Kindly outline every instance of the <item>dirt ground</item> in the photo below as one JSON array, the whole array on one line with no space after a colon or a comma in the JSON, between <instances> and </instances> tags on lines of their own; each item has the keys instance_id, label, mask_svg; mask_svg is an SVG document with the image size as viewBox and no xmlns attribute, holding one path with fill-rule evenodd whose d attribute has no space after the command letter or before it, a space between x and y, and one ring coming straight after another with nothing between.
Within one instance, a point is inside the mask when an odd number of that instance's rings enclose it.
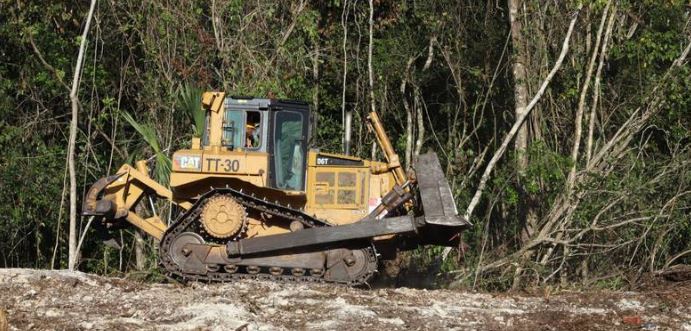
<instances>
[{"instance_id":1,"label":"dirt ground","mask_svg":"<svg viewBox=\"0 0 691 331\"><path fill-rule=\"evenodd\" d=\"M148 284L75 272L17 269L0 269L0 309L6 312L10 330L276 330L579 330L691 330L691 282L676 283L641 292L563 292L551 295L493 294L445 290L425 290L404 288L367 290L316 284L282 284L265 281L246 281L230 284Z\"/></svg>"}]
</instances>

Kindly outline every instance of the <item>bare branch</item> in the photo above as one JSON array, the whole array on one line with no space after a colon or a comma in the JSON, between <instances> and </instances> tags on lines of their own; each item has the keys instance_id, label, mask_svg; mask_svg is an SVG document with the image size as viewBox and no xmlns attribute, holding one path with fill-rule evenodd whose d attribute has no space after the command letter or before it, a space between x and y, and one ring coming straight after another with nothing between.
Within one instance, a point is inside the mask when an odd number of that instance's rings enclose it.
<instances>
[{"instance_id":1,"label":"bare branch","mask_svg":"<svg viewBox=\"0 0 691 331\"><path fill-rule=\"evenodd\" d=\"M601 44L604 27L611 2L610 0L604 9L599 27L597 33L595 46L593 49L589 62L583 86L580 94L578 106L575 119L574 138L573 146L571 154L572 166L567 181L567 189L572 189L574 183L577 164L582 131L582 121L585 105L585 101L590 85L590 81L594 70L598 52ZM607 40L605 40L602 53L605 53ZM608 37L611 30L612 25L608 25Z\"/></svg>"},{"instance_id":2,"label":"bare branch","mask_svg":"<svg viewBox=\"0 0 691 331\"><path fill-rule=\"evenodd\" d=\"M586 152L586 164L590 163L593 145L593 137L595 128L595 124L597 116L597 108L600 92L601 73L604 65L604 61L606 56L608 40L611 38L611 35L616 13L616 4L610 16L603 46L600 52L599 62L595 79L593 91L593 97L590 111Z\"/></svg>"},{"instance_id":3,"label":"bare branch","mask_svg":"<svg viewBox=\"0 0 691 331\"><path fill-rule=\"evenodd\" d=\"M69 92L70 88L64 81L63 78L59 73L57 69L55 68L45 60L42 54L35 43L31 32L27 33L29 41L33 51L37 56L42 64L51 72L62 86Z\"/></svg>"},{"instance_id":4,"label":"bare branch","mask_svg":"<svg viewBox=\"0 0 691 331\"><path fill-rule=\"evenodd\" d=\"M430 38L428 49L428 56L422 70L424 71L428 70L431 66L434 56L434 45L436 42L437 37L436 36L432 36L432 38Z\"/></svg>"}]
</instances>

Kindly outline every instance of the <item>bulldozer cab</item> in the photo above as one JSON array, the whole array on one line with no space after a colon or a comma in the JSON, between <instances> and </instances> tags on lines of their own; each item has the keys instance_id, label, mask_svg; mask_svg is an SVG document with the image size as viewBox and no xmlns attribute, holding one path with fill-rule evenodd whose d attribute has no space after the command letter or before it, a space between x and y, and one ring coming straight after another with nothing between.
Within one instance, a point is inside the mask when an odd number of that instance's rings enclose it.
<instances>
[{"instance_id":1,"label":"bulldozer cab","mask_svg":"<svg viewBox=\"0 0 691 331\"><path fill-rule=\"evenodd\" d=\"M238 152L246 154L265 155L268 169L266 186L287 191L305 191L305 175L309 135L308 125L309 119L309 106L305 103L297 101L252 98L242 97L226 97L223 102L222 109L215 110L211 106L206 115L207 120L201 147L205 150L222 150L230 152ZM231 160L229 169L231 173L240 170L240 161ZM214 136L220 136L220 146L215 148ZM215 170L209 162L206 171ZM220 130L220 135L215 135L215 130ZM220 112L219 116L214 116L214 112Z\"/></svg>"}]
</instances>

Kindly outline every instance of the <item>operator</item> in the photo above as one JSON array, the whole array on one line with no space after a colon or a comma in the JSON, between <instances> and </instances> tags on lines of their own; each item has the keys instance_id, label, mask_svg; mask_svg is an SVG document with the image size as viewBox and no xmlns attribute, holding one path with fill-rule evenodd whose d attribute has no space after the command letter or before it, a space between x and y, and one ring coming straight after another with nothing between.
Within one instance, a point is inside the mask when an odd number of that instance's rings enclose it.
<instances>
[{"instance_id":1,"label":"operator","mask_svg":"<svg viewBox=\"0 0 691 331\"><path fill-rule=\"evenodd\" d=\"M255 148L259 146L259 131L256 127L256 124L252 124L248 123L246 126L246 142L245 147L248 148Z\"/></svg>"}]
</instances>

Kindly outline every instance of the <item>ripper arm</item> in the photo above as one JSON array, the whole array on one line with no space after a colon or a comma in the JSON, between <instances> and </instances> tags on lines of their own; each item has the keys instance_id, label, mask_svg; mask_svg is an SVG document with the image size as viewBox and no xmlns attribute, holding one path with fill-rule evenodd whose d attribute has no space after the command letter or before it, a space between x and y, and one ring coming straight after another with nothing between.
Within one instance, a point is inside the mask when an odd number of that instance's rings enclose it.
<instances>
[{"instance_id":1,"label":"ripper arm","mask_svg":"<svg viewBox=\"0 0 691 331\"><path fill-rule=\"evenodd\" d=\"M145 195L153 195L171 201L185 209L191 208L192 204L186 201L175 201L170 190L149 177L145 161L137 161L137 169L127 164L122 166L115 175L103 178L98 181L91 187L86 196L82 208L82 216L103 216L106 223L121 219L125 219L148 234L157 239L161 239L168 226L156 214L146 219L135 212L134 208Z\"/></svg>"}]
</instances>

